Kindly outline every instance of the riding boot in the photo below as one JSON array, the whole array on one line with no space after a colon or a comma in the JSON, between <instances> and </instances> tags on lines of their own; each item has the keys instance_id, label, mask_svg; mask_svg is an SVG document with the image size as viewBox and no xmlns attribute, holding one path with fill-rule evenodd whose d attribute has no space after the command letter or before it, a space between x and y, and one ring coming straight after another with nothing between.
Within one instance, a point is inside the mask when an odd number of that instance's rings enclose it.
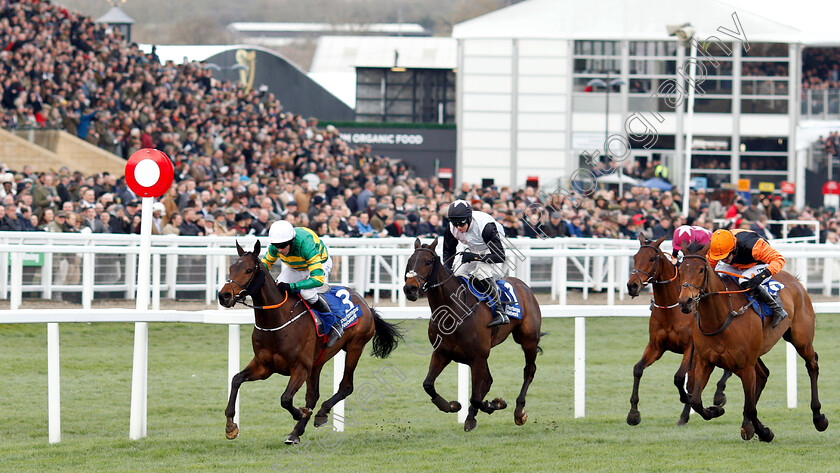
<instances>
[{"instance_id":1,"label":"riding boot","mask_svg":"<svg viewBox=\"0 0 840 473\"><path fill-rule=\"evenodd\" d=\"M326 346L328 348L332 347L343 335L344 332L341 326L341 321L337 320L331 328L329 332L329 337Z\"/></svg>"},{"instance_id":2,"label":"riding boot","mask_svg":"<svg viewBox=\"0 0 840 473\"><path fill-rule=\"evenodd\" d=\"M505 314L504 307L502 303L498 287L493 279L487 279L483 282L488 286L488 295L492 300L487 302L489 306L491 301L495 301L495 309L493 314L493 318L487 327L493 327L498 325L502 325L510 323L509 317Z\"/></svg>"},{"instance_id":3,"label":"riding boot","mask_svg":"<svg viewBox=\"0 0 840 473\"><path fill-rule=\"evenodd\" d=\"M784 309L779 299L772 297L765 286L759 285L754 289L753 294L759 301L767 305L772 311L771 327L776 328L782 320L786 318L788 314Z\"/></svg>"},{"instance_id":4,"label":"riding boot","mask_svg":"<svg viewBox=\"0 0 840 473\"><path fill-rule=\"evenodd\" d=\"M331 309L327 302L321 294L318 294L315 302L310 303L311 307L315 310L319 312L326 313L331 313Z\"/></svg>"}]
</instances>

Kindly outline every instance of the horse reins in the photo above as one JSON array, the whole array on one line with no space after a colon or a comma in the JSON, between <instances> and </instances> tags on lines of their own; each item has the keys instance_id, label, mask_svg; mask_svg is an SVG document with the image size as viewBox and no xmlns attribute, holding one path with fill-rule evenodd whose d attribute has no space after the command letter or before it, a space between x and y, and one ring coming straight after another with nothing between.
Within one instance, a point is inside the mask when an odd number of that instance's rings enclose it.
<instances>
[{"instance_id":1,"label":"horse reins","mask_svg":"<svg viewBox=\"0 0 840 473\"><path fill-rule=\"evenodd\" d=\"M692 298L695 303L695 307L694 316L696 320L698 329L703 336L714 336L723 332L730 324L734 318L743 314L748 309L751 304L750 302L736 311L734 308L731 295L734 294L747 292L749 289L730 291L704 292L704 288L708 287L710 268L707 267L704 276L704 280L702 288L688 282L683 283L681 287L695 289L698 291L698 295ZM713 295L727 295L728 300L730 307L730 311L722 326L716 330L710 333L704 332L700 326L699 309L699 300ZM685 255L684 258L694 258L701 259L708 266L706 257L702 255ZM744 276L725 271L720 271L720 273L740 278Z\"/></svg>"},{"instance_id":2,"label":"horse reins","mask_svg":"<svg viewBox=\"0 0 840 473\"><path fill-rule=\"evenodd\" d=\"M424 292L428 292L429 289L433 289L441 286L450 280L454 276L454 272L447 278L442 281L434 283L430 286L427 277L432 274L437 274L437 267L441 265L440 261L436 252L428 248L420 247L415 250L417 251L421 250L431 252L434 258L433 266L426 278L415 271L417 262L416 258L411 270L406 272L404 278L406 280L410 278L417 278L423 281L423 285L419 288ZM458 254L456 254L447 260L452 259Z\"/></svg>"},{"instance_id":3,"label":"horse reins","mask_svg":"<svg viewBox=\"0 0 840 473\"><path fill-rule=\"evenodd\" d=\"M282 302L276 304L259 306L249 304L245 301L245 297L250 295L250 287L259 273L264 280L265 276L260 269L260 263L258 262L255 267L251 277L244 286L229 277L225 282L232 287L235 285L240 289L234 297L234 304L239 303L255 310L266 310L275 309L280 307L287 302L289 296L287 291ZM255 320L254 327L262 331L271 332L281 330L301 317L306 311L299 313L281 326L268 329L259 327Z\"/></svg>"}]
</instances>

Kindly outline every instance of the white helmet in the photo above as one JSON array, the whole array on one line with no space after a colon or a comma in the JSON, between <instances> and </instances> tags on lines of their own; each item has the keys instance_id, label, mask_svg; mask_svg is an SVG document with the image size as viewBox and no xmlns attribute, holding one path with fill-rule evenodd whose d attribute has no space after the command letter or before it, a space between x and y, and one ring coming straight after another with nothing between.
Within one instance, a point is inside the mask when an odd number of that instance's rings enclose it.
<instances>
[{"instance_id":1,"label":"white helmet","mask_svg":"<svg viewBox=\"0 0 840 473\"><path fill-rule=\"evenodd\" d=\"M281 220L273 223L270 228L269 233L269 242L275 245L285 243L294 239L295 237L295 230L291 223L285 220Z\"/></svg>"}]
</instances>

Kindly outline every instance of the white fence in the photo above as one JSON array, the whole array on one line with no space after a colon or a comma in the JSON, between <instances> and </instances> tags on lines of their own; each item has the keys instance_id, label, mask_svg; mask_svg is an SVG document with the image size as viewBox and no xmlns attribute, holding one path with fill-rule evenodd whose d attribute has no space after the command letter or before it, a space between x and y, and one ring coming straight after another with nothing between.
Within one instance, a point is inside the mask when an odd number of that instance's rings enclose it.
<instances>
[{"instance_id":1,"label":"white fence","mask_svg":"<svg viewBox=\"0 0 840 473\"><path fill-rule=\"evenodd\" d=\"M141 311L124 309L76 309L30 310L0 311L0 324L13 323L47 323L49 443L60 442L60 375L59 324L78 322L167 322L221 324L229 324L228 357L228 394L230 389L229 380L241 369L240 354L240 325L250 325L254 322L252 310L210 310L189 312L170 310ZM649 305L623 305L605 306L587 305L569 306L552 305L541 307L543 318L575 318L574 375L575 379L574 418L585 417L586 344L585 319L591 317L649 317ZM789 408L797 407L797 354L792 345L787 344L786 358L787 378L787 404ZM146 436L146 390L144 385L141 398L132 396L131 431L137 430L143 433L137 438ZM463 424L469 404L469 367L458 364L458 399L462 406L457 420ZM428 319L430 315L428 307L386 308L378 309L386 319ZM344 368L344 357L341 351L334 359L334 390L337 390ZM339 430L343 430L344 402L334 405L333 425ZM819 313L840 313L840 303L816 303L815 310Z\"/></svg>"},{"instance_id":2,"label":"white fence","mask_svg":"<svg viewBox=\"0 0 840 473\"><path fill-rule=\"evenodd\" d=\"M133 235L37 233L30 232L0 232L0 299L10 299L12 309L20 308L22 297L46 299L71 297L89 309L94 297L134 299L136 295L137 256L139 252L139 236ZM583 238L531 239L506 240L509 274L518 277L537 290L549 290L553 300L564 306L567 302L568 288L579 289L585 300L591 291L607 291L607 304L614 304L616 295L623 301L632 263L632 256L638 249L639 241ZM152 309L158 309L161 298L194 298L213 305L219 281L224 280L231 257L235 255L235 237L202 237L156 236L152 238ZM413 249L414 239L407 238L355 239L326 239L335 263L330 282L352 287L361 293L371 293L375 304L383 294L401 307L407 304L401 289L406 261ZM820 290L827 295L840 286L840 245L801 243L792 244L774 241L773 245L784 253L788 260L785 269L799 276L810 291ZM240 241L248 250L257 239L250 237ZM662 245L669 250L667 242Z\"/></svg>"}]
</instances>

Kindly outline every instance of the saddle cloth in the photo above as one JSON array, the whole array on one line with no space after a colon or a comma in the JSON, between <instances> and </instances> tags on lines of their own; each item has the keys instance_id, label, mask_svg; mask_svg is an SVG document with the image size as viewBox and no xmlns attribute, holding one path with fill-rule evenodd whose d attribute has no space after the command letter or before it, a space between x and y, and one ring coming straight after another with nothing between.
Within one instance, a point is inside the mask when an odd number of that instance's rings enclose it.
<instances>
[{"instance_id":1,"label":"saddle cloth","mask_svg":"<svg viewBox=\"0 0 840 473\"><path fill-rule=\"evenodd\" d=\"M359 305L353 303L350 293L347 289L341 286L332 285L329 292L322 294L330 307L331 313L319 312L314 309L307 303L316 325L319 337L324 335L335 323L339 319L343 330L356 324L361 313L361 309ZM321 323L319 325L319 320L315 319L316 314Z\"/></svg>"},{"instance_id":2,"label":"saddle cloth","mask_svg":"<svg viewBox=\"0 0 840 473\"><path fill-rule=\"evenodd\" d=\"M509 318L522 319L521 306L514 289L512 285L503 279L498 279L496 283L498 287L501 301L505 308L505 313ZM486 303L490 306L491 310L495 310L496 302L492 301L490 296L481 292L470 283L469 278L461 276L470 291L478 300Z\"/></svg>"},{"instance_id":3,"label":"saddle cloth","mask_svg":"<svg viewBox=\"0 0 840 473\"><path fill-rule=\"evenodd\" d=\"M754 310L760 317L763 323L765 318L773 314L770 307L751 296L747 296L748 302L751 303ZM768 291L771 296L775 298L778 295L779 291L786 286L782 283L777 281L771 277L766 279L762 284ZM731 277L734 281L737 278Z\"/></svg>"}]
</instances>

